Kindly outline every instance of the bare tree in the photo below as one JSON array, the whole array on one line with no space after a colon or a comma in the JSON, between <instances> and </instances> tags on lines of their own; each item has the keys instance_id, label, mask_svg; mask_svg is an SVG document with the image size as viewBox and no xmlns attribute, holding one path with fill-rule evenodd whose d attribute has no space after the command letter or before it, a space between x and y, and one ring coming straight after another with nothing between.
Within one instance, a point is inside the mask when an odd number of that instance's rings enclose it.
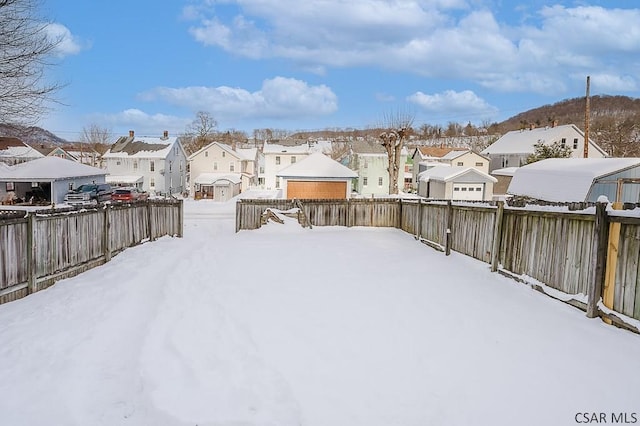
<instances>
[{"instance_id":1,"label":"bare tree","mask_svg":"<svg viewBox=\"0 0 640 426\"><path fill-rule=\"evenodd\" d=\"M48 61L61 39L51 39L47 33L47 23L37 15L38 0L0 0L0 122L26 125L35 123L47 110L46 102L52 100L53 93L60 89L60 85L46 82L44 76L45 69L52 64Z\"/></svg>"},{"instance_id":2,"label":"bare tree","mask_svg":"<svg viewBox=\"0 0 640 426\"><path fill-rule=\"evenodd\" d=\"M404 143L412 131L412 124L415 117L410 114L397 112L397 113L385 115L383 119L386 130L381 133L379 137L388 154L389 190L389 194L398 194L398 179L400 171L400 166L401 154Z\"/></svg>"},{"instance_id":3,"label":"bare tree","mask_svg":"<svg viewBox=\"0 0 640 426\"><path fill-rule=\"evenodd\" d=\"M214 117L209 112L203 111L198 111L196 117L191 124L187 127L185 136L189 139L188 143L184 145L188 154L191 154L206 146L212 138L215 133L218 124Z\"/></svg>"},{"instance_id":4,"label":"bare tree","mask_svg":"<svg viewBox=\"0 0 640 426\"><path fill-rule=\"evenodd\" d=\"M112 139L112 133L110 129L101 126L95 123L93 123L88 126L83 127L82 132L80 136L80 141L84 143L91 144L99 144L106 145L110 143Z\"/></svg>"}]
</instances>

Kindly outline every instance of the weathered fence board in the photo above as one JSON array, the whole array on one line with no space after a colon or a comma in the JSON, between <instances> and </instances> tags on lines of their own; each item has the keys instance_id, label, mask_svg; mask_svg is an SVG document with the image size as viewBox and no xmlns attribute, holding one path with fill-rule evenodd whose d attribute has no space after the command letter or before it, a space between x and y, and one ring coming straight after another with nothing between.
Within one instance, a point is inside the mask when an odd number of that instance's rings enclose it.
<instances>
[{"instance_id":1,"label":"weathered fence board","mask_svg":"<svg viewBox=\"0 0 640 426\"><path fill-rule=\"evenodd\" d=\"M640 284L638 271L640 254L640 226L636 225L622 224L620 237L619 252L616 275L614 304L613 309L628 316L640 319Z\"/></svg>"},{"instance_id":2,"label":"weathered fence board","mask_svg":"<svg viewBox=\"0 0 640 426\"><path fill-rule=\"evenodd\" d=\"M459 252L490 264L493 239L494 221L496 213L496 208L463 207L453 206L453 221L451 229L452 233L452 249Z\"/></svg>"}]
</instances>

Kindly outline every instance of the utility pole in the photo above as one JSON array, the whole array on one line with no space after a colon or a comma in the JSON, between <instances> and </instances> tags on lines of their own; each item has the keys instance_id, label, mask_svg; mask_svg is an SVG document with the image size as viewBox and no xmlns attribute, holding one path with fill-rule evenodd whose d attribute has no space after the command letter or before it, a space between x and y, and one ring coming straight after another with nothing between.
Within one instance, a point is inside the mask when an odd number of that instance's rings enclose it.
<instances>
[{"instance_id":1,"label":"utility pole","mask_svg":"<svg viewBox=\"0 0 640 426\"><path fill-rule=\"evenodd\" d=\"M583 157L588 159L589 131L589 127L590 105L590 94L589 96L590 88L590 76L587 76L586 85L586 96L585 119L584 143L584 152Z\"/></svg>"}]
</instances>

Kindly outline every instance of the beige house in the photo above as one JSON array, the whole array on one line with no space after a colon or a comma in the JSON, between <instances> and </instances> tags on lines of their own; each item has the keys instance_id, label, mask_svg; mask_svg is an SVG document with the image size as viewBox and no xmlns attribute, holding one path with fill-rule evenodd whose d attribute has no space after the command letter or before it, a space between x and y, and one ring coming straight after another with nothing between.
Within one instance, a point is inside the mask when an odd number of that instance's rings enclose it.
<instances>
[{"instance_id":1,"label":"beige house","mask_svg":"<svg viewBox=\"0 0 640 426\"><path fill-rule=\"evenodd\" d=\"M493 186L498 180L490 175L473 167L439 165L428 169L422 172L418 176L418 195L427 198L442 200L490 201L493 197Z\"/></svg>"},{"instance_id":2,"label":"beige house","mask_svg":"<svg viewBox=\"0 0 640 426\"><path fill-rule=\"evenodd\" d=\"M414 189L418 189L418 181L417 176L422 172L436 166L443 165L457 167L472 167L486 174L489 174L489 167L490 159L469 149L461 148L425 147L416 148L412 157L414 162L413 175Z\"/></svg>"},{"instance_id":3,"label":"beige house","mask_svg":"<svg viewBox=\"0 0 640 426\"><path fill-rule=\"evenodd\" d=\"M299 145L287 145L265 143L263 149L264 162L262 178L264 181L264 189L272 190L275 189L282 189L282 179L276 175L282 170L300 161L308 156L312 153L312 148L307 142Z\"/></svg>"},{"instance_id":4,"label":"beige house","mask_svg":"<svg viewBox=\"0 0 640 426\"><path fill-rule=\"evenodd\" d=\"M217 180L216 176L223 179L219 182L226 182L235 187L239 182L239 192L245 191L256 184L257 149L234 150L232 146L217 142L213 142L193 154L189 157L190 183L190 192L197 198L199 193L210 191L207 185L211 186ZM208 196L201 198L213 198ZM205 183L205 187L200 186Z\"/></svg>"}]
</instances>

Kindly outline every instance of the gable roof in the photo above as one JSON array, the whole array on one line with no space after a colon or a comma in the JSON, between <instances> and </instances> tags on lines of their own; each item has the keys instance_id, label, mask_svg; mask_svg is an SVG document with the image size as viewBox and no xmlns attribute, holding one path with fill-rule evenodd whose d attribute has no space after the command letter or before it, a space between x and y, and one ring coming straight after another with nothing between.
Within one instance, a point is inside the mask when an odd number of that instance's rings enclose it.
<instances>
[{"instance_id":1,"label":"gable roof","mask_svg":"<svg viewBox=\"0 0 640 426\"><path fill-rule=\"evenodd\" d=\"M480 152L485 155L494 154L529 154L535 151L534 145L538 143L550 144L561 141L562 138L572 137L576 135L582 138L581 143L584 139L584 133L573 124L551 127L545 127L535 128L528 130L519 130L507 132L495 142ZM589 139L589 148L599 151L604 156L608 155L603 150Z\"/></svg>"},{"instance_id":2,"label":"gable roof","mask_svg":"<svg viewBox=\"0 0 640 426\"><path fill-rule=\"evenodd\" d=\"M237 184L241 183L241 175L234 173L227 174L219 173L200 173L194 181L195 184L206 185L214 185L220 181L227 181L232 183Z\"/></svg>"},{"instance_id":3,"label":"gable roof","mask_svg":"<svg viewBox=\"0 0 640 426\"><path fill-rule=\"evenodd\" d=\"M318 152L312 154L297 162L281 170L276 176L283 177L298 177L331 178L358 178L357 173L347 167L325 155Z\"/></svg>"},{"instance_id":4,"label":"gable roof","mask_svg":"<svg viewBox=\"0 0 640 426\"><path fill-rule=\"evenodd\" d=\"M386 149L381 143L377 142L373 142L369 140L356 140L351 143L351 149L354 153L361 154L375 154L386 155L387 153Z\"/></svg>"},{"instance_id":5,"label":"gable roof","mask_svg":"<svg viewBox=\"0 0 640 426\"><path fill-rule=\"evenodd\" d=\"M543 160L517 168L508 189L507 194L526 196L542 200L554 202L578 202L585 201L595 180L633 167L640 167L640 158L556 158Z\"/></svg>"},{"instance_id":6,"label":"gable roof","mask_svg":"<svg viewBox=\"0 0 640 426\"><path fill-rule=\"evenodd\" d=\"M486 181L497 182L496 178L481 171L473 167L455 166L447 166L446 165L433 167L418 174L418 179L425 182L430 181L437 181L448 182L465 175L470 174L475 174L481 177Z\"/></svg>"},{"instance_id":7,"label":"gable roof","mask_svg":"<svg viewBox=\"0 0 640 426\"><path fill-rule=\"evenodd\" d=\"M5 168L0 168L0 179L7 179L18 180L22 179L31 180L51 180L78 177L107 175L107 171L102 169L96 168L73 161L53 156L44 157Z\"/></svg>"},{"instance_id":8,"label":"gable roof","mask_svg":"<svg viewBox=\"0 0 640 426\"><path fill-rule=\"evenodd\" d=\"M265 142L263 146L263 154L267 155L268 154L288 153L289 154L309 154L311 151L309 144L305 143L300 145L286 146L284 145L267 143Z\"/></svg>"},{"instance_id":9,"label":"gable roof","mask_svg":"<svg viewBox=\"0 0 640 426\"><path fill-rule=\"evenodd\" d=\"M244 159L240 153L236 151L229 145L220 142L214 141L190 155L189 158L190 160L193 159L209 149L213 147L218 147L223 151L228 153L234 157L240 160Z\"/></svg>"},{"instance_id":10,"label":"gable roof","mask_svg":"<svg viewBox=\"0 0 640 426\"><path fill-rule=\"evenodd\" d=\"M39 158L44 157L44 155L19 139L14 137L0 137L0 158L4 157L7 158Z\"/></svg>"},{"instance_id":11,"label":"gable roof","mask_svg":"<svg viewBox=\"0 0 640 426\"><path fill-rule=\"evenodd\" d=\"M103 156L103 158L128 158L132 157L139 158L152 158L163 159L167 157L173 147L178 141L178 137L120 137Z\"/></svg>"},{"instance_id":12,"label":"gable roof","mask_svg":"<svg viewBox=\"0 0 640 426\"><path fill-rule=\"evenodd\" d=\"M460 151L466 152L470 150L466 148L447 147L425 146L417 147L413 154L412 158L415 158L416 154L420 154L423 159L430 158L442 158L451 152Z\"/></svg>"}]
</instances>

